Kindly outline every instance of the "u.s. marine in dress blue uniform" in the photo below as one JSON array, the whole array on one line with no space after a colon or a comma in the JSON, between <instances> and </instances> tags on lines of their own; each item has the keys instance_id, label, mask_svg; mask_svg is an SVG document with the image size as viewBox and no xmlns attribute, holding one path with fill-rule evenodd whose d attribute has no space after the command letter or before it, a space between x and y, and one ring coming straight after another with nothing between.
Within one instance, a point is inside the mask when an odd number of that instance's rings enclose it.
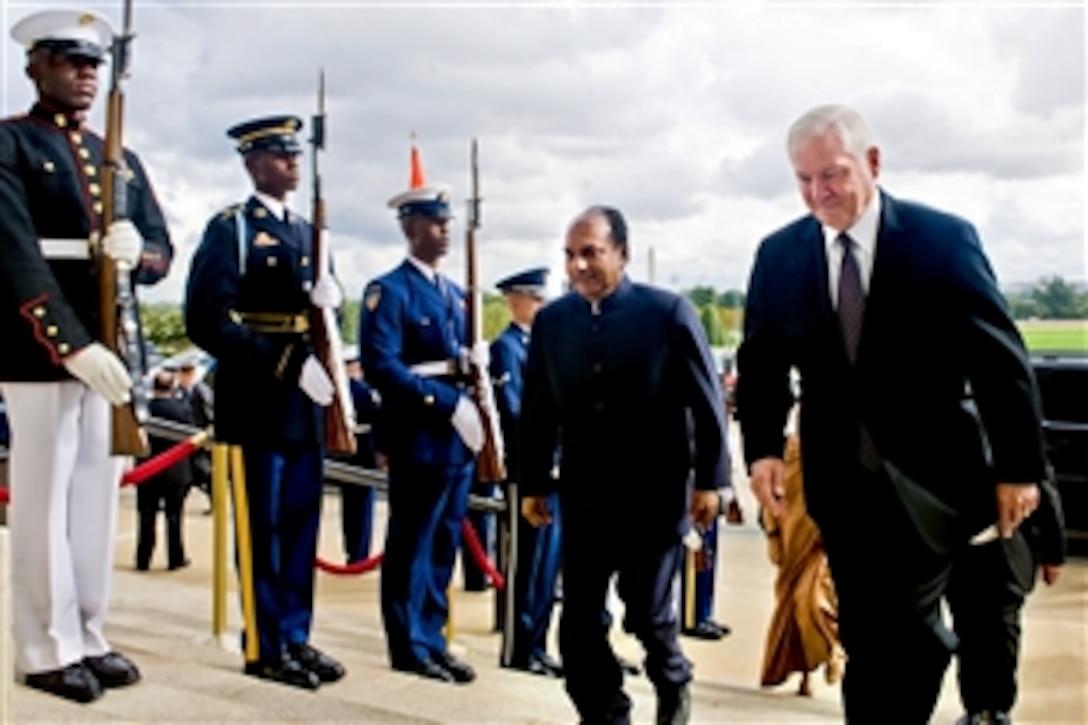
<instances>
[{"instance_id":1,"label":"u.s. marine in dress blue uniform","mask_svg":"<svg viewBox=\"0 0 1088 725\"><path fill-rule=\"evenodd\" d=\"M164 219L139 159L126 149L128 218L103 229L104 142L85 125L112 30L105 20L91 13L46 10L21 19L12 30L13 39L27 47L27 74L37 86L38 100L27 114L0 122L0 341L0 377L13 435L10 461L12 564L12 604L17 666L30 686L82 703L99 697L104 688L138 681L137 667L111 649L104 632L114 552L119 480L124 460L110 455L110 402L132 385L121 362L98 341L100 297L93 256L98 248L132 265L133 280L144 285L157 282L167 273L173 252ZM88 364L99 371L113 369L118 384L102 387L102 378L88 375ZM128 241L125 255L115 244L123 227Z\"/></svg>"},{"instance_id":2,"label":"u.s. marine in dress blue uniform","mask_svg":"<svg viewBox=\"0 0 1088 725\"><path fill-rule=\"evenodd\" d=\"M189 338L216 358L215 395L217 440L242 446L252 542L253 570L259 659L246 663L246 673L309 689L343 676L341 665L308 644L313 616L314 561L321 506L323 471L324 412L307 387L316 362L308 331L308 314L312 307L315 272L311 225L286 207L286 195L297 186L299 146L295 134L302 124L297 118L278 116L246 122L229 129L257 189L246 202L224 209L210 219L192 262L187 288L185 316Z\"/></svg>"},{"instance_id":3,"label":"u.s. marine in dress blue uniform","mask_svg":"<svg viewBox=\"0 0 1088 725\"><path fill-rule=\"evenodd\" d=\"M547 268L535 268L512 275L495 284L503 293L513 318L508 326L491 344L490 371L496 395L496 405L503 432L508 476L513 485L508 486L506 499L515 520L516 555L510 562L504 613L503 641L500 663L504 666L547 676L560 676L563 668L546 653L546 641L554 603L560 562L561 527L557 499L553 500L553 521L549 524L534 528L520 513L521 496L515 478L520 466L518 431L521 415L521 403L532 321L546 297Z\"/></svg>"},{"instance_id":4,"label":"u.s. marine in dress blue uniform","mask_svg":"<svg viewBox=\"0 0 1088 725\"><path fill-rule=\"evenodd\" d=\"M359 340L364 370L382 397L381 446L388 459L388 490L389 516L381 578L381 607L392 668L448 682L469 682L476 676L470 667L449 654L443 633L449 614L447 591L461 538L461 525L474 472L474 455L455 427L454 419L469 405L458 366L466 336L463 291L437 271L437 263L448 247L449 203L444 191L422 187L394 197L389 204L398 209L402 229L409 243L409 257L396 268L365 287Z\"/></svg>"}]
</instances>

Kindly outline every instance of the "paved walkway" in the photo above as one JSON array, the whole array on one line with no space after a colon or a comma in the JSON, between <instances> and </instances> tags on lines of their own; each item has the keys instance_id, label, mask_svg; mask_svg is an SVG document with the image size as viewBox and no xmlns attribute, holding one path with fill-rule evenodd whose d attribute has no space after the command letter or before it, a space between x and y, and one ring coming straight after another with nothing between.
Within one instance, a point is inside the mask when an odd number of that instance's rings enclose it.
<instances>
[{"instance_id":1,"label":"paved walkway","mask_svg":"<svg viewBox=\"0 0 1088 725\"><path fill-rule=\"evenodd\" d=\"M133 571L135 514L133 490L124 489L117 549L115 587L109 633L115 646L139 661L145 680L135 687L111 692L92 705L80 706L19 686L14 687L13 722L176 722L569 723L577 721L559 682L498 668L499 635L491 631L492 593L454 592L454 650L478 670L479 680L467 687L445 685L393 672L387 666L377 598L378 573L346 578L319 573L314 643L344 661L350 673L344 680L312 694L241 675L241 658L233 641L217 642L211 638L211 517L203 515L205 500L198 492L190 496L185 521L192 567L167 573L161 542L150 573ZM762 534L752 524L722 529L716 616L733 628L733 634L718 643L684 639L684 648L695 664L693 723L770 723L839 722L838 690L817 679L813 698L794 695L796 680L777 690L760 690L757 681L766 624L771 610L774 573L766 558ZM1037 592L1027 607L1018 722L1088 723L1088 562L1070 563L1057 586ZM339 558L339 497L334 491L326 496L321 551L329 559ZM627 680L635 703L634 722L653 722L653 693L644 676ZM960 712L950 671L934 722L951 724ZM617 651L635 661L640 658L638 642L618 631L614 635ZM228 603L235 632L238 624L236 596ZM748 517L755 510L743 486Z\"/></svg>"}]
</instances>

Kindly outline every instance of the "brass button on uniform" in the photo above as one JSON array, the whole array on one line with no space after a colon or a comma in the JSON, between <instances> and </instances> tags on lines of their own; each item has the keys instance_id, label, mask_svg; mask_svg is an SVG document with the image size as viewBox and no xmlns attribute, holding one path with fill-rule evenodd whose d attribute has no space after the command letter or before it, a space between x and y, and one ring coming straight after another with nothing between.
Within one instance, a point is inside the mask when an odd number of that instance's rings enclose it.
<instances>
[{"instance_id":1,"label":"brass button on uniform","mask_svg":"<svg viewBox=\"0 0 1088 725\"><path fill-rule=\"evenodd\" d=\"M54 117L54 121L55 125L61 128L65 128L67 125L67 118L62 114L57 113Z\"/></svg>"},{"instance_id":2,"label":"brass button on uniform","mask_svg":"<svg viewBox=\"0 0 1088 725\"><path fill-rule=\"evenodd\" d=\"M56 337L58 332L58 328L54 325L50 325L46 327L46 335L49 337Z\"/></svg>"},{"instance_id":3,"label":"brass button on uniform","mask_svg":"<svg viewBox=\"0 0 1088 725\"><path fill-rule=\"evenodd\" d=\"M38 306L33 309L33 313L35 317L39 318L43 318L46 314L45 308L41 306Z\"/></svg>"},{"instance_id":4,"label":"brass button on uniform","mask_svg":"<svg viewBox=\"0 0 1088 725\"><path fill-rule=\"evenodd\" d=\"M308 256L302 256L300 260L301 267L305 267L309 266L310 261Z\"/></svg>"},{"instance_id":5,"label":"brass button on uniform","mask_svg":"<svg viewBox=\"0 0 1088 725\"><path fill-rule=\"evenodd\" d=\"M100 214L103 212L104 207L101 201L97 201L93 203L92 207L95 213Z\"/></svg>"},{"instance_id":6,"label":"brass button on uniform","mask_svg":"<svg viewBox=\"0 0 1088 725\"><path fill-rule=\"evenodd\" d=\"M43 170L47 173L53 173L55 169L55 165L53 161L49 160L45 160L42 165Z\"/></svg>"},{"instance_id":7,"label":"brass button on uniform","mask_svg":"<svg viewBox=\"0 0 1088 725\"><path fill-rule=\"evenodd\" d=\"M71 132L70 137L72 142L77 145L82 143L82 137L80 133L76 132Z\"/></svg>"},{"instance_id":8,"label":"brass button on uniform","mask_svg":"<svg viewBox=\"0 0 1088 725\"><path fill-rule=\"evenodd\" d=\"M57 346L57 350L61 355L65 355L70 351L70 346L66 343L61 342Z\"/></svg>"},{"instance_id":9,"label":"brass button on uniform","mask_svg":"<svg viewBox=\"0 0 1088 725\"><path fill-rule=\"evenodd\" d=\"M86 164L83 168L85 174L92 177L96 175L97 170L95 166L91 164Z\"/></svg>"},{"instance_id":10,"label":"brass button on uniform","mask_svg":"<svg viewBox=\"0 0 1088 725\"><path fill-rule=\"evenodd\" d=\"M433 395L428 394L424 396L423 400L424 404L428 406L432 406L435 400Z\"/></svg>"},{"instance_id":11,"label":"brass button on uniform","mask_svg":"<svg viewBox=\"0 0 1088 725\"><path fill-rule=\"evenodd\" d=\"M100 196L101 192L101 188L99 184L95 183L90 183L88 188L91 195L96 197Z\"/></svg>"},{"instance_id":12,"label":"brass button on uniform","mask_svg":"<svg viewBox=\"0 0 1088 725\"><path fill-rule=\"evenodd\" d=\"M86 148L81 147L79 150L79 154L81 158L86 159L90 159L90 151Z\"/></svg>"}]
</instances>

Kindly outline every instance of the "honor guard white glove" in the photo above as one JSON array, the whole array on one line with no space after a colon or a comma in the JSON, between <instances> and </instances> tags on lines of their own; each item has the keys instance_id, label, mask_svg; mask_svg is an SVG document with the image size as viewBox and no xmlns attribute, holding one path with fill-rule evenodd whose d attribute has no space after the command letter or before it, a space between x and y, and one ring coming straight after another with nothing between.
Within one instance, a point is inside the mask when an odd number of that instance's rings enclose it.
<instances>
[{"instance_id":1,"label":"honor guard white glove","mask_svg":"<svg viewBox=\"0 0 1088 725\"><path fill-rule=\"evenodd\" d=\"M331 275L327 273L321 276L310 292L310 298L311 302L315 307L322 308L337 308L343 303L343 296L339 286Z\"/></svg>"},{"instance_id":2,"label":"honor guard white glove","mask_svg":"<svg viewBox=\"0 0 1088 725\"><path fill-rule=\"evenodd\" d=\"M324 368L314 355L310 355L303 364L299 380L299 386L308 397L316 403L322 406L327 406L332 403L334 396L334 385Z\"/></svg>"},{"instance_id":3,"label":"honor guard white glove","mask_svg":"<svg viewBox=\"0 0 1088 725\"><path fill-rule=\"evenodd\" d=\"M71 354L63 359L63 363L68 372L104 398L114 407L129 402L133 383L129 373L120 359L111 351L102 344L95 342Z\"/></svg>"},{"instance_id":4,"label":"honor guard white glove","mask_svg":"<svg viewBox=\"0 0 1088 725\"><path fill-rule=\"evenodd\" d=\"M484 446L484 434L483 425L477 407L467 398L462 395L459 399L451 419L451 423L466 445L474 454L478 454Z\"/></svg>"},{"instance_id":5,"label":"honor guard white glove","mask_svg":"<svg viewBox=\"0 0 1088 725\"><path fill-rule=\"evenodd\" d=\"M482 371L487 371L490 364L490 347L487 341L481 340L473 344L471 348L460 348L462 370L467 374L473 366Z\"/></svg>"},{"instance_id":6,"label":"honor guard white glove","mask_svg":"<svg viewBox=\"0 0 1088 725\"><path fill-rule=\"evenodd\" d=\"M115 261L126 265L131 268L135 268L139 263L143 245L142 237L131 220L123 219L111 223L102 242L103 252Z\"/></svg>"}]
</instances>

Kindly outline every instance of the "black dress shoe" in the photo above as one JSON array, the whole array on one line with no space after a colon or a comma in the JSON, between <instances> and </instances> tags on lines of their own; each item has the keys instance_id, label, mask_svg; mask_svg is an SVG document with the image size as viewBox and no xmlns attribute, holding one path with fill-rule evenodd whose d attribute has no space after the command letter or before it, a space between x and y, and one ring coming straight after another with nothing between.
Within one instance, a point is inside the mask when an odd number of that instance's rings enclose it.
<instances>
[{"instance_id":1,"label":"black dress shoe","mask_svg":"<svg viewBox=\"0 0 1088 725\"><path fill-rule=\"evenodd\" d=\"M956 725L1011 725L1012 721L1008 713L1004 711L989 711L988 710L975 713L969 713L963 716L956 721Z\"/></svg>"},{"instance_id":2,"label":"black dress shoe","mask_svg":"<svg viewBox=\"0 0 1088 725\"><path fill-rule=\"evenodd\" d=\"M432 653L432 659L449 672L457 683L465 683L472 682L476 677L476 673L472 667L456 658L447 651L437 651Z\"/></svg>"},{"instance_id":3,"label":"black dress shoe","mask_svg":"<svg viewBox=\"0 0 1088 725\"><path fill-rule=\"evenodd\" d=\"M138 668L131 660L116 652L109 652L104 655L84 658L83 663L104 688L115 688L130 685L140 680L141 676Z\"/></svg>"},{"instance_id":4,"label":"black dress shoe","mask_svg":"<svg viewBox=\"0 0 1088 725\"><path fill-rule=\"evenodd\" d=\"M394 670L415 674L424 677L450 683L456 682L454 675L448 670L440 664L429 657L423 660L403 661L394 662L392 666Z\"/></svg>"},{"instance_id":5,"label":"black dress shoe","mask_svg":"<svg viewBox=\"0 0 1088 725\"><path fill-rule=\"evenodd\" d=\"M730 633L730 629L711 620L706 620L699 623L693 628L686 628L682 630L682 634L692 637L707 640L719 640Z\"/></svg>"},{"instance_id":6,"label":"black dress shoe","mask_svg":"<svg viewBox=\"0 0 1088 725\"><path fill-rule=\"evenodd\" d=\"M288 645L288 651L292 657L317 675L321 682L326 683L334 682L340 679L346 674L346 670L341 663L306 643Z\"/></svg>"},{"instance_id":7,"label":"black dress shoe","mask_svg":"<svg viewBox=\"0 0 1088 725\"><path fill-rule=\"evenodd\" d=\"M60 669L38 673L26 674L25 679L25 685L77 702L88 703L100 698L104 691L93 673L84 666L82 662L77 662Z\"/></svg>"},{"instance_id":8,"label":"black dress shoe","mask_svg":"<svg viewBox=\"0 0 1088 725\"><path fill-rule=\"evenodd\" d=\"M286 655L278 660L247 662L244 669L245 674L309 690L316 690L320 685L320 680L317 674L292 657Z\"/></svg>"},{"instance_id":9,"label":"black dress shoe","mask_svg":"<svg viewBox=\"0 0 1088 725\"><path fill-rule=\"evenodd\" d=\"M540 652L531 657L531 662L535 662L540 667L547 671L546 673L554 677L561 678L565 675L561 664L545 652Z\"/></svg>"},{"instance_id":10,"label":"black dress shoe","mask_svg":"<svg viewBox=\"0 0 1088 725\"><path fill-rule=\"evenodd\" d=\"M190 566L192 560L185 558L179 561L168 564L168 570L172 571Z\"/></svg>"}]
</instances>

